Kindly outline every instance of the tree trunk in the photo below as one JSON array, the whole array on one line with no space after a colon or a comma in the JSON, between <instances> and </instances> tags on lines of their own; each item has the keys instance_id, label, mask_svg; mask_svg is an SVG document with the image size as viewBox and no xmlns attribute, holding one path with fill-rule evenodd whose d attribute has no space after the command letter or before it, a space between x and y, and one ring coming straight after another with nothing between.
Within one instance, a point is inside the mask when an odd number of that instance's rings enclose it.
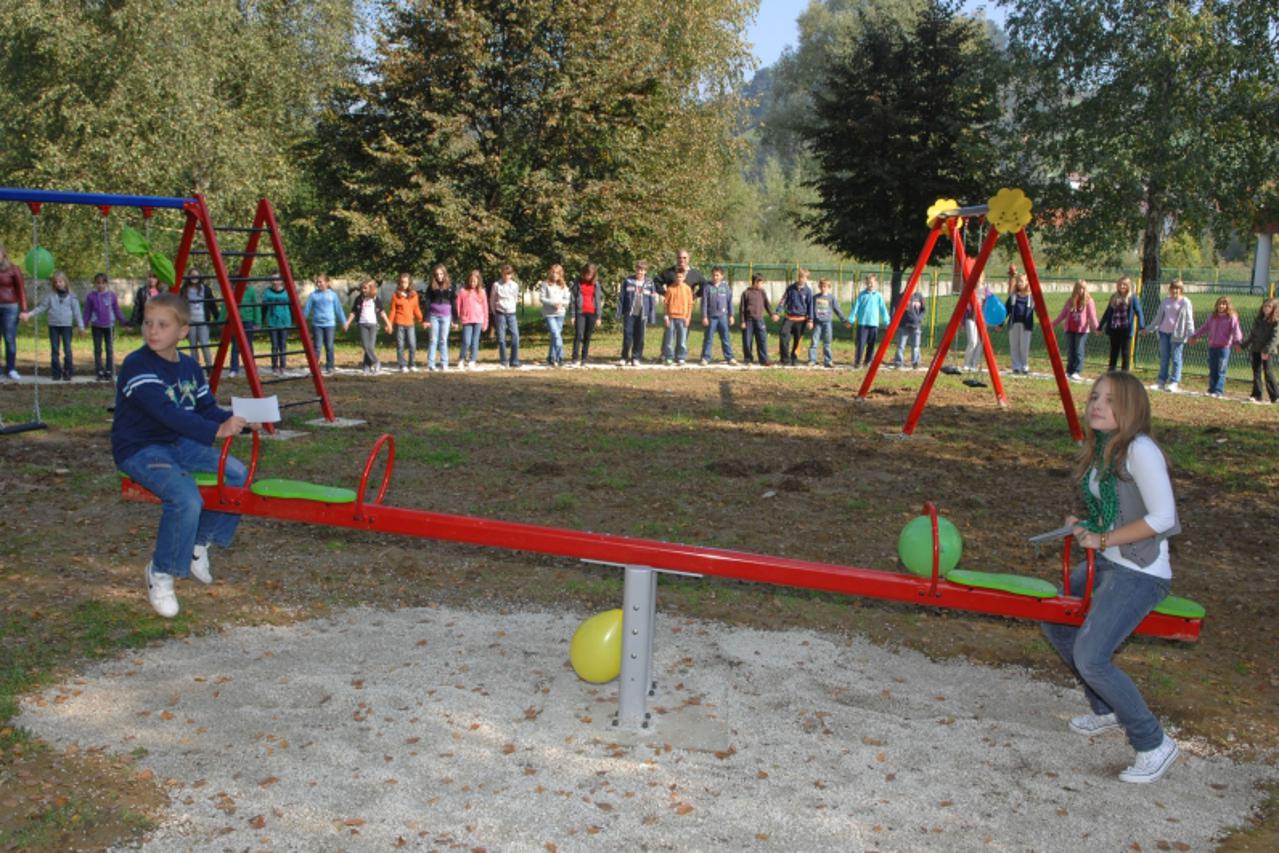
<instances>
[{"instance_id":1,"label":"tree trunk","mask_svg":"<svg viewBox=\"0 0 1279 853\"><path fill-rule=\"evenodd\" d=\"M1153 317L1161 300L1160 292L1161 274L1160 251L1165 215L1161 205L1154 198L1154 192L1148 192L1147 201L1146 224L1142 239L1141 296L1142 306L1146 317Z\"/></svg>"},{"instance_id":2,"label":"tree trunk","mask_svg":"<svg viewBox=\"0 0 1279 853\"><path fill-rule=\"evenodd\" d=\"M900 261L893 262L891 286L891 298L888 305L896 306L901 296L902 290L902 284L904 268Z\"/></svg>"}]
</instances>

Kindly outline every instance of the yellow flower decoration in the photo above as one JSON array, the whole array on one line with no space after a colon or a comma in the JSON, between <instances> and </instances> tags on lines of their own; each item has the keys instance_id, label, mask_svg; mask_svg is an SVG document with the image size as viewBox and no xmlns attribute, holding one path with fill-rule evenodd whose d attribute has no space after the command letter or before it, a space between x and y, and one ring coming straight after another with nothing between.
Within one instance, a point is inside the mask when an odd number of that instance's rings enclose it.
<instances>
[{"instance_id":1,"label":"yellow flower decoration","mask_svg":"<svg viewBox=\"0 0 1279 853\"><path fill-rule=\"evenodd\" d=\"M938 219L943 212L959 208L960 204L957 200L950 198L939 198L928 209L926 216L926 222L929 229L936 227ZM962 218L958 224L962 226Z\"/></svg>"},{"instance_id":2,"label":"yellow flower decoration","mask_svg":"<svg viewBox=\"0 0 1279 853\"><path fill-rule=\"evenodd\" d=\"M1032 218L1031 210L1032 202L1020 188L1000 188L996 196L989 200L987 218L994 228L1002 234L1013 234L1023 230Z\"/></svg>"}]
</instances>

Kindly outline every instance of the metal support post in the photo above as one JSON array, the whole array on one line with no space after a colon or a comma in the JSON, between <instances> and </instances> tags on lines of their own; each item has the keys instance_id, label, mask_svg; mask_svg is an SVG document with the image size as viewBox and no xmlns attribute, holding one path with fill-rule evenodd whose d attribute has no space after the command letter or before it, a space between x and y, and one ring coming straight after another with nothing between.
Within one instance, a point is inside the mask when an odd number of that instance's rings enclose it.
<instances>
[{"instance_id":1,"label":"metal support post","mask_svg":"<svg viewBox=\"0 0 1279 853\"><path fill-rule=\"evenodd\" d=\"M646 709L648 696L653 694L655 683L651 679L657 572L645 566L627 565L624 570L624 598L622 656L619 684L619 713L614 725L648 727L650 716Z\"/></svg>"}]
</instances>

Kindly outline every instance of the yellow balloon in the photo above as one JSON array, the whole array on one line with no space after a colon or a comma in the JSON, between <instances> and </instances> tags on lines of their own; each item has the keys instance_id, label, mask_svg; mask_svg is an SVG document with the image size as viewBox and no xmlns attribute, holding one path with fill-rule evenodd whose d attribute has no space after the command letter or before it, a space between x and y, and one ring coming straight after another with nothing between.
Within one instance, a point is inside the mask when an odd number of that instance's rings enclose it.
<instances>
[{"instance_id":1,"label":"yellow balloon","mask_svg":"<svg viewBox=\"0 0 1279 853\"><path fill-rule=\"evenodd\" d=\"M604 683L619 677L621 666L621 651L623 631L623 609L614 609L597 614L585 620L575 631L570 644L570 661L575 671L582 680L594 683Z\"/></svg>"}]
</instances>

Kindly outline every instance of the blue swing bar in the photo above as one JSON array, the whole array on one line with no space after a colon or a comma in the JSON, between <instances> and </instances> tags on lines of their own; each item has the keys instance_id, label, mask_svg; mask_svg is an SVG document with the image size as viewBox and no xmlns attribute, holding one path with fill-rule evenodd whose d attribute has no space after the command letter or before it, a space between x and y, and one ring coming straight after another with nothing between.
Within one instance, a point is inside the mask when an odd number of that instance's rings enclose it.
<instances>
[{"instance_id":1,"label":"blue swing bar","mask_svg":"<svg viewBox=\"0 0 1279 853\"><path fill-rule=\"evenodd\" d=\"M9 187L0 187L0 201L7 201L31 204L80 204L93 206L184 209L188 205L197 201L193 198L146 196L30 189Z\"/></svg>"}]
</instances>

